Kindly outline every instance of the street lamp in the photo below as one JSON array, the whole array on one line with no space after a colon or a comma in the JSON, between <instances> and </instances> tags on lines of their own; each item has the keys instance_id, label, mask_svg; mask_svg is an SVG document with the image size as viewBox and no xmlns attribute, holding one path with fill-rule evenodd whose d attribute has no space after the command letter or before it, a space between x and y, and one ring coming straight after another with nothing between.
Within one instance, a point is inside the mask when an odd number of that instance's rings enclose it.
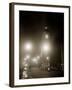
<instances>
[{"instance_id":1,"label":"street lamp","mask_svg":"<svg viewBox=\"0 0 72 90\"><path fill-rule=\"evenodd\" d=\"M28 61L26 60L30 59L30 55L26 55L26 58L25 56L24 61Z\"/></svg>"},{"instance_id":2,"label":"street lamp","mask_svg":"<svg viewBox=\"0 0 72 90\"><path fill-rule=\"evenodd\" d=\"M29 59L30 57L30 55L27 55L26 58Z\"/></svg>"},{"instance_id":3,"label":"street lamp","mask_svg":"<svg viewBox=\"0 0 72 90\"><path fill-rule=\"evenodd\" d=\"M28 42L24 45L24 49L27 51L33 50L32 49L32 44L29 42Z\"/></svg>"},{"instance_id":4,"label":"street lamp","mask_svg":"<svg viewBox=\"0 0 72 90\"><path fill-rule=\"evenodd\" d=\"M26 59L28 58L24 58L24 61L28 60Z\"/></svg>"},{"instance_id":5,"label":"street lamp","mask_svg":"<svg viewBox=\"0 0 72 90\"><path fill-rule=\"evenodd\" d=\"M42 47L42 51L47 52L49 52L51 48L50 46L51 45L47 43L43 43Z\"/></svg>"},{"instance_id":6,"label":"street lamp","mask_svg":"<svg viewBox=\"0 0 72 90\"><path fill-rule=\"evenodd\" d=\"M37 59L40 59L40 56L37 56Z\"/></svg>"},{"instance_id":7,"label":"street lamp","mask_svg":"<svg viewBox=\"0 0 72 90\"><path fill-rule=\"evenodd\" d=\"M48 51L48 47L47 44L43 44L42 48L44 49L42 50L47 52Z\"/></svg>"},{"instance_id":8,"label":"street lamp","mask_svg":"<svg viewBox=\"0 0 72 90\"><path fill-rule=\"evenodd\" d=\"M48 34L45 34L45 39L48 39L49 35L48 37Z\"/></svg>"},{"instance_id":9,"label":"street lamp","mask_svg":"<svg viewBox=\"0 0 72 90\"><path fill-rule=\"evenodd\" d=\"M32 60L35 64L36 63L38 62L37 59L37 58L33 58Z\"/></svg>"},{"instance_id":10,"label":"street lamp","mask_svg":"<svg viewBox=\"0 0 72 90\"><path fill-rule=\"evenodd\" d=\"M48 56L46 58L49 62L50 57Z\"/></svg>"},{"instance_id":11,"label":"street lamp","mask_svg":"<svg viewBox=\"0 0 72 90\"><path fill-rule=\"evenodd\" d=\"M27 78L28 76L27 71L23 71L23 78Z\"/></svg>"}]
</instances>

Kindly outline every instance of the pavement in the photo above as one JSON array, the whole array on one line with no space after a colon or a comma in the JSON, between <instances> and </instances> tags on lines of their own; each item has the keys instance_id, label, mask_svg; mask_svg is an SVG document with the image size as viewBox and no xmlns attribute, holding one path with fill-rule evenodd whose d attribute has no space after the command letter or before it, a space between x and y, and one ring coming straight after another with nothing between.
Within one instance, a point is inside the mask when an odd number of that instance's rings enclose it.
<instances>
[{"instance_id":1,"label":"pavement","mask_svg":"<svg viewBox=\"0 0 72 90\"><path fill-rule=\"evenodd\" d=\"M63 77L64 75L63 76L63 71L53 71L49 70L51 71L45 70L40 69L42 68L36 67L32 67L34 68L30 68L29 75L30 78L42 78L55 77Z\"/></svg>"}]
</instances>

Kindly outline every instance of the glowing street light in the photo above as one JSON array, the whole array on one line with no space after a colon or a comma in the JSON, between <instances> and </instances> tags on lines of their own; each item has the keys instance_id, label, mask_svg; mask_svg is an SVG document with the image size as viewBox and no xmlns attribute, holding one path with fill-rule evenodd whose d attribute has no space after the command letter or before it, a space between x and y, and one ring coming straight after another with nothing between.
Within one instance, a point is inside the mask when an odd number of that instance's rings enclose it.
<instances>
[{"instance_id":1,"label":"glowing street light","mask_svg":"<svg viewBox=\"0 0 72 90\"><path fill-rule=\"evenodd\" d=\"M24 70L27 70L29 68L25 67Z\"/></svg>"},{"instance_id":2,"label":"glowing street light","mask_svg":"<svg viewBox=\"0 0 72 90\"><path fill-rule=\"evenodd\" d=\"M27 78L28 76L27 71L23 71L23 78Z\"/></svg>"},{"instance_id":3,"label":"glowing street light","mask_svg":"<svg viewBox=\"0 0 72 90\"><path fill-rule=\"evenodd\" d=\"M30 55L27 55L26 58L29 59L30 57Z\"/></svg>"},{"instance_id":4,"label":"glowing street light","mask_svg":"<svg viewBox=\"0 0 72 90\"><path fill-rule=\"evenodd\" d=\"M26 59L28 58L24 58L24 61L28 60Z\"/></svg>"},{"instance_id":5,"label":"glowing street light","mask_svg":"<svg viewBox=\"0 0 72 90\"><path fill-rule=\"evenodd\" d=\"M48 60L51 58L48 56L45 58Z\"/></svg>"},{"instance_id":6,"label":"glowing street light","mask_svg":"<svg viewBox=\"0 0 72 90\"><path fill-rule=\"evenodd\" d=\"M48 39L48 34L45 34L45 39Z\"/></svg>"},{"instance_id":7,"label":"glowing street light","mask_svg":"<svg viewBox=\"0 0 72 90\"><path fill-rule=\"evenodd\" d=\"M28 61L26 60L30 59L30 55L27 55L24 59L24 61Z\"/></svg>"},{"instance_id":8,"label":"glowing street light","mask_svg":"<svg viewBox=\"0 0 72 90\"><path fill-rule=\"evenodd\" d=\"M37 59L40 59L40 56L37 56Z\"/></svg>"},{"instance_id":9,"label":"glowing street light","mask_svg":"<svg viewBox=\"0 0 72 90\"><path fill-rule=\"evenodd\" d=\"M25 67L29 67L28 66L27 62L26 64L24 64Z\"/></svg>"},{"instance_id":10,"label":"glowing street light","mask_svg":"<svg viewBox=\"0 0 72 90\"><path fill-rule=\"evenodd\" d=\"M45 50L47 53L48 49L48 45L47 44L43 44L43 48L42 46L44 52Z\"/></svg>"},{"instance_id":11,"label":"glowing street light","mask_svg":"<svg viewBox=\"0 0 72 90\"><path fill-rule=\"evenodd\" d=\"M37 63L37 59L35 58L34 58L31 60L35 63Z\"/></svg>"},{"instance_id":12,"label":"glowing street light","mask_svg":"<svg viewBox=\"0 0 72 90\"><path fill-rule=\"evenodd\" d=\"M45 43L42 45L42 50L45 52L49 52L51 48L50 45L51 44Z\"/></svg>"},{"instance_id":13,"label":"glowing street light","mask_svg":"<svg viewBox=\"0 0 72 90\"><path fill-rule=\"evenodd\" d=\"M28 51L32 50L32 44L29 42L25 44L24 47L25 50Z\"/></svg>"},{"instance_id":14,"label":"glowing street light","mask_svg":"<svg viewBox=\"0 0 72 90\"><path fill-rule=\"evenodd\" d=\"M48 71L50 71L50 68L48 66Z\"/></svg>"},{"instance_id":15,"label":"glowing street light","mask_svg":"<svg viewBox=\"0 0 72 90\"><path fill-rule=\"evenodd\" d=\"M29 77L27 76L29 75L25 74L25 78Z\"/></svg>"}]
</instances>

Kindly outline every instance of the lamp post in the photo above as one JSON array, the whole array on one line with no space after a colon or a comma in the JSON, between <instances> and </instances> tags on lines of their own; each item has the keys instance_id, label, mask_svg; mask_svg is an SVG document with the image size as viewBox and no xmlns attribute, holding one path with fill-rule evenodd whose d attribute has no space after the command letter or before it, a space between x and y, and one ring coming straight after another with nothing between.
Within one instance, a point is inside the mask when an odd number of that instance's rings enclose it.
<instances>
[{"instance_id":1,"label":"lamp post","mask_svg":"<svg viewBox=\"0 0 72 90\"><path fill-rule=\"evenodd\" d=\"M48 66L47 64L48 70L49 72L50 68L50 60L49 53L51 49L51 47L49 41L48 28L46 25L44 28L43 36L42 34L42 39L41 52L41 57L43 57L45 61L46 59L47 61Z\"/></svg>"}]
</instances>

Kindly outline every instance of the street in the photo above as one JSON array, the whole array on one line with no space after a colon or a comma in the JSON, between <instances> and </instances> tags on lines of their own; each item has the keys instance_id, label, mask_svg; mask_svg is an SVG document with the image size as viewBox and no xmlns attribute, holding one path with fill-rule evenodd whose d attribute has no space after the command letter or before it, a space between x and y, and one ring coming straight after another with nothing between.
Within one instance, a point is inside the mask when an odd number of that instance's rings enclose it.
<instances>
[{"instance_id":1,"label":"street","mask_svg":"<svg viewBox=\"0 0 72 90\"><path fill-rule=\"evenodd\" d=\"M63 72L61 71L53 71L49 70L51 71L43 70L37 67L32 67L34 68L31 68L29 75L31 78L44 78L48 77L46 78L51 77L63 77Z\"/></svg>"}]
</instances>

